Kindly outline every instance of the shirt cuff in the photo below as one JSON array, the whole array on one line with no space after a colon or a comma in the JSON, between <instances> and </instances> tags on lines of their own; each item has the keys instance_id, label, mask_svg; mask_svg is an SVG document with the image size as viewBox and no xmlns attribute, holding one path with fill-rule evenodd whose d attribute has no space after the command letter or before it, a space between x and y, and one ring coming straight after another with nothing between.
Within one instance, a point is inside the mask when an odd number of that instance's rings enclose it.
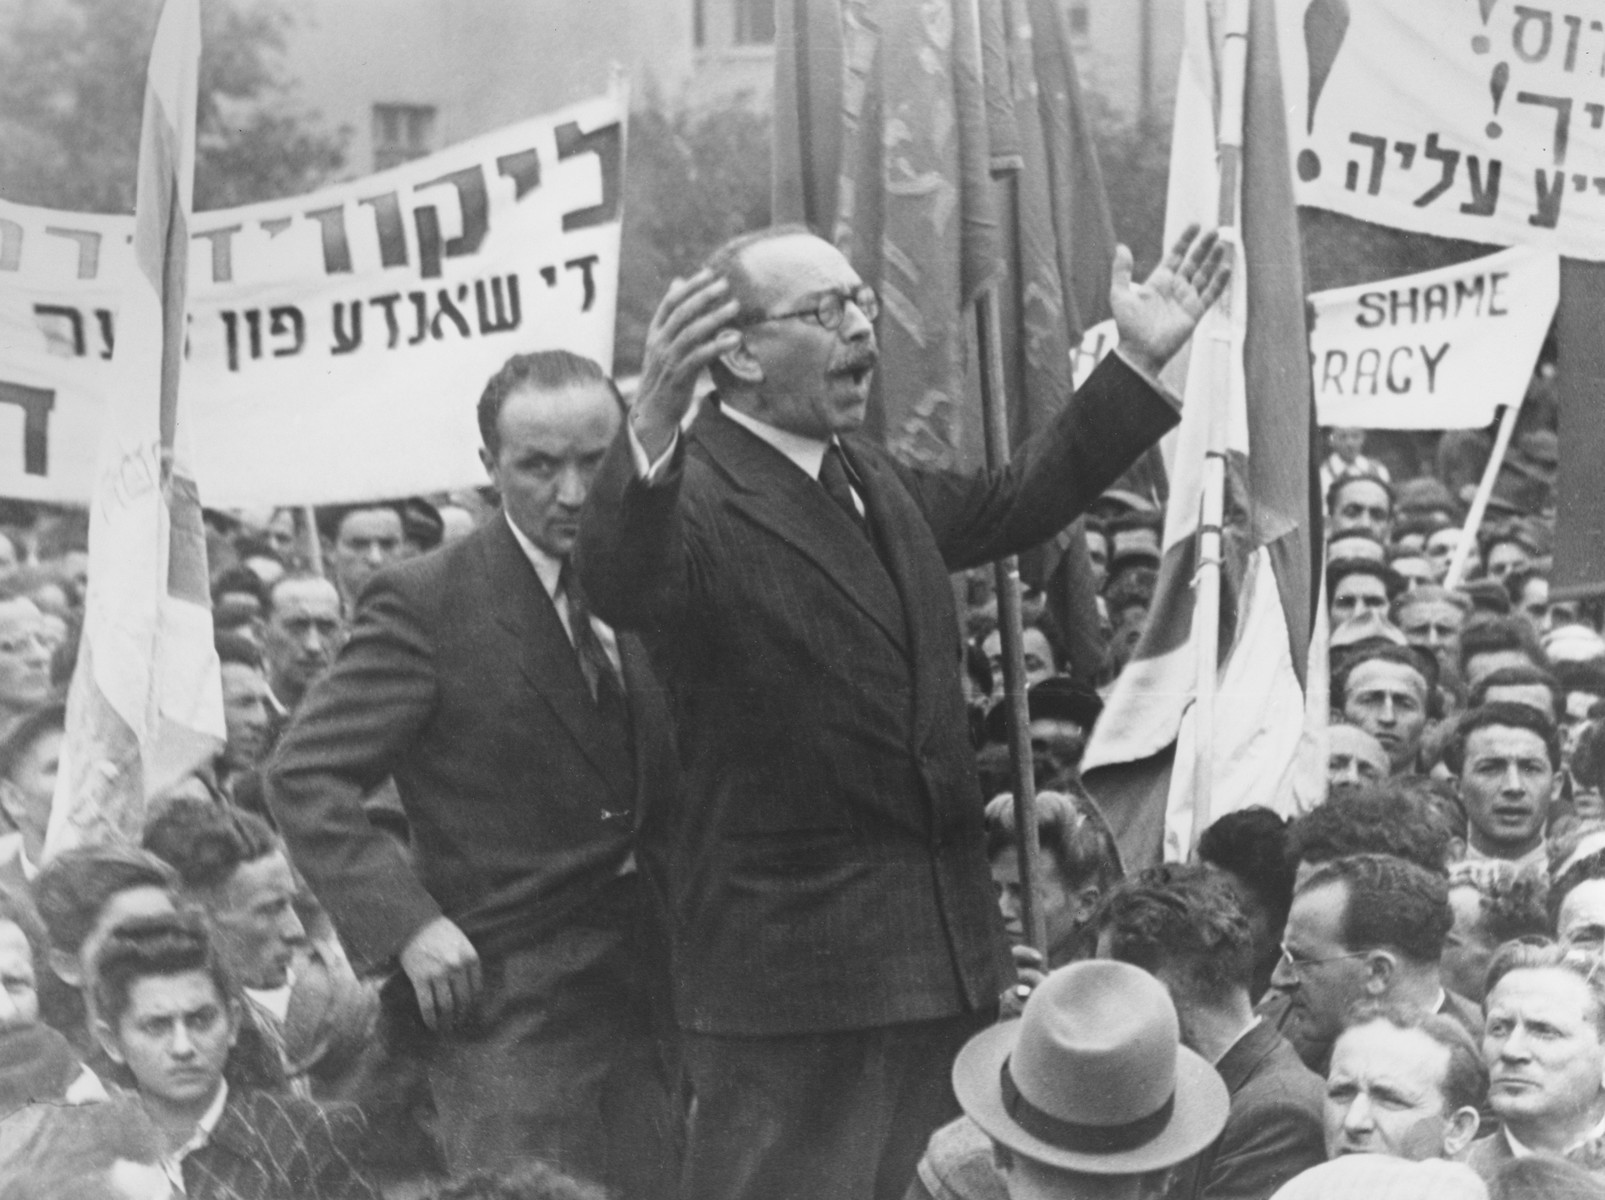
<instances>
[{"instance_id":1,"label":"shirt cuff","mask_svg":"<svg viewBox=\"0 0 1605 1200\"><path fill-rule=\"evenodd\" d=\"M678 429L663 453L654 461L649 460L647 453L639 440L631 423L627 421L627 435L637 475L645 484L652 485L659 481L667 464L677 447L679 434Z\"/></svg>"},{"instance_id":2,"label":"shirt cuff","mask_svg":"<svg viewBox=\"0 0 1605 1200\"><path fill-rule=\"evenodd\" d=\"M1129 368L1149 385L1166 403L1179 412L1182 407L1182 400L1160 377L1136 365L1117 345L1113 351Z\"/></svg>"}]
</instances>

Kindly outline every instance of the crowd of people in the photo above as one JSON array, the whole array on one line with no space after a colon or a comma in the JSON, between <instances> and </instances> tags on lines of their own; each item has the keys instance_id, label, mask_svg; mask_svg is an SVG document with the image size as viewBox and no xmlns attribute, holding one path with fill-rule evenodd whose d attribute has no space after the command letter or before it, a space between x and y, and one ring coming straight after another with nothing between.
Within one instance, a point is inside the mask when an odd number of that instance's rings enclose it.
<instances>
[{"instance_id":1,"label":"crowd of people","mask_svg":"<svg viewBox=\"0 0 1605 1200\"><path fill-rule=\"evenodd\" d=\"M909 469L855 434L870 394L879 299L832 247L793 227L739 237L663 299L631 404L595 363L557 350L514 356L484 387L477 414L490 488L325 509L207 514L227 740L218 756L151 798L141 844L44 849L90 566L83 514L5 502L0 565L0 1200L365 1200L383 1195L465 1200L1226 1198L1605 1196L1605 647L1597 601L1549 599L1555 437L1540 373L1478 537L1462 542L1465 507L1489 454L1480 433L1367 438L1334 429L1323 465L1331 690L1327 800L1293 816L1251 807L1218 817L1187 864L1125 863L1078 766L1105 699L1132 657L1154 597L1163 517L1153 498L1121 474L1178 418L1159 372L1227 282L1214 237L1189 233L1142 284L1118 258L1112 297L1121 345L1006 470L973 476ZM1082 513L1105 654L1072 664L1051 594L1028 594L1024 642L1046 951L1029 943L1003 704L1000 635L983 564L1050 539Z\"/></svg>"}]
</instances>

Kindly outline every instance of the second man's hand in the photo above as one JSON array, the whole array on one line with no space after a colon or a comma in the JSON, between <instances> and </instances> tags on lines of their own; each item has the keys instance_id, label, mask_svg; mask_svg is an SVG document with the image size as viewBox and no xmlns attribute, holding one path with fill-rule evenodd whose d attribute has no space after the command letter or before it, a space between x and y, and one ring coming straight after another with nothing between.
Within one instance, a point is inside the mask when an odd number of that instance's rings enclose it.
<instances>
[{"instance_id":1,"label":"second man's hand","mask_svg":"<svg viewBox=\"0 0 1605 1200\"><path fill-rule=\"evenodd\" d=\"M1186 342L1205 312L1222 294L1231 279L1226 247L1214 229L1201 234L1197 225L1189 225L1146 281L1139 284L1132 280L1132 256L1127 246L1119 246L1114 260L1110 299L1119 337L1118 349L1138 369L1155 377Z\"/></svg>"},{"instance_id":2,"label":"second man's hand","mask_svg":"<svg viewBox=\"0 0 1605 1200\"><path fill-rule=\"evenodd\" d=\"M420 928L401 951L400 964L413 986L423 1021L430 1030L450 1031L454 1024L466 1022L482 986L481 967L478 953L457 925L441 915Z\"/></svg>"},{"instance_id":3,"label":"second man's hand","mask_svg":"<svg viewBox=\"0 0 1605 1200\"><path fill-rule=\"evenodd\" d=\"M728 282L705 269L686 279L674 280L655 313L647 333L641 381L631 413L632 431L650 459L655 459L669 447L692 400L696 381L702 370L721 355L740 345L740 332L726 326L739 312L739 302L728 297Z\"/></svg>"}]
</instances>

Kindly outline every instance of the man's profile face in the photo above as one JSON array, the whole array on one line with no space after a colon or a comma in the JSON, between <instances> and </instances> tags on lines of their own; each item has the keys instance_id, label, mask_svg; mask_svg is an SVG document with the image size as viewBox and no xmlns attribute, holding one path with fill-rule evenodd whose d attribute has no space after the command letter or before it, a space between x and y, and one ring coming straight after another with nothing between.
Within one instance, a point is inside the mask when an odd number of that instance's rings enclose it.
<instances>
[{"instance_id":1,"label":"man's profile face","mask_svg":"<svg viewBox=\"0 0 1605 1200\"><path fill-rule=\"evenodd\" d=\"M334 571L342 594L353 603L371 576L382 567L403 557L406 551L403 526L399 513L388 507L355 510L347 514L341 522L334 545L333 560Z\"/></svg>"},{"instance_id":2,"label":"man's profile face","mask_svg":"<svg viewBox=\"0 0 1605 1200\"><path fill-rule=\"evenodd\" d=\"M337 589L324 578L296 578L279 583L272 591L272 610L264 629L264 649L271 685L279 699L296 704L313 681L329 666L344 641L346 630Z\"/></svg>"},{"instance_id":3,"label":"man's profile face","mask_svg":"<svg viewBox=\"0 0 1605 1200\"><path fill-rule=\"evenodd\" d=\"M1404 663L1381 659L1360 662L1350 672L1345 683L1344 712L1348 719L1373 736L1383 747L1389 758L1393 773L1407 772L1414 762L1427 719L1427 683L1419 671Z\"/></svg>"},{"instance_id":4,"label":"man's profile face","mask_svg":"<svg viewBox=\"0 0 1605 1200\"><path fill-rule=\"evenodd\" d=\"M1300 1040L1316 1046L1330 1042L1341 1029L1348 1009L1366 994L1367 967L1364 955L1355 952L1343 942L1343 926L1347 905L1347 885L1337 881L1296 892L1282 939L1286 950L1273 975L1273 984L1290 993L1290 1015L1296 1022Z\"/></svg>"},{"instance_id":5,"label":"man's profile face","mask_svg":"<svg viewBox=\"0 0 1605 1200\"><path fill-rule=\"evenodd\" d=\"M1475 729L1467 736L1460 780L1460 796L1467 813L1473 844L1482 852L1504 857L1519 857L1540 841L1549 812L1554 775L1544 738L1532 730L1516 726L1492 725Z\"/></svg>"},{"instance_id":6,"label":"man's profile face","mask_svg":"<svg viewBox=\"0 0 1605 1200\"><path fill-rule=\"evenodd\" d=\"M1600 1039L1587 983L1565 968L1515 969L1500 979L1487 997L1483 1053L1490 1070L1489 1107L1504 1120L1535 1124L1574 1121L1598 1102L1605 1073L1605 1048Z\"/></svg>"},{"instance_id":7,"label":"man's profile face","mask_svg":"<svg viewBox=\"0 0 1605 1200\"><path fill-rule=\"evenodd\" d=\"M21 928L11 921L0 920L0 1033L34 1026L38 1023L39 1013L35 966L30 945Z\"/></svg>"},{"instance_id":8,"label":"man's profile face","mask_svg":"<svg viewBox=\"0 0 1605 1200\"><path fill-rule=\"evenodd\" d=\"M1385 488L1378 482L1367 479L1355 479L1342 485L1334 496L1331 520L1334 535L1352 529L1366 530L1386 544L1391 523L1391 502Z\"/></svg>"},{"instance_id":9,"label":"man's profile face","mask_svg":"<svg viewBox=\"0 0 1605 1200\"><path fill-rule=\"evenodd\" d=\"M284 986L295 951L306 934L293 906L297 886L284 852L276 852L240 865L210 899L207 906L219 930L230 964L243 986L266 989Z\"/></svg>"},{"instance_id":10,"label":"man's profile face","mask_svg":"<svg viewBox=\"0 0 1605 1200\"><path fill-rule=\"evenodd\" d=\"M268 746L274 713L272 698L266 677L256 668L240 663L229 662L220 665L226 734L224 757L231 770L249 770L260 762Z\"/></svg>"},{"instance_id":11,"label":"man's profile face","mask_svg":"<svg viewBox=\"0 0 1605 1200\"><path fill-rule=\"evenodd\" d=\"M41 612L31 600L24 598L0 600L0 714L23 712L42 704L50 694L50 656Z\"/></svg>"},{"instance_id":12,"label":"man's profile face","mask_svg":"<svg viewBox=\"0 0 1605 1200\"><path fill-rule=\"evenodd\" d=\"M215 1095L238 1027L232 1012L210 976L202 970L192 970L170 975L154 975L136 979L130 988L128 1007L103 1041L110 1056L128 1067L143 1094L172 1106L192 1107L206 1103Z\"/></svg>"},{"instance_id":13,"label":"man's profile face","mask_svg":"<svg viewBox=\"0 0 1605 1200\"><path fill-rule=\"evenodd\" d=\"M494 456L482 449L481 458L502 496L503 507L515 527L546 555L566 560L577 538L580 513L600 465L620 426L622 414L610 387L602 381L587 381L553 389L521 386L507 396L496 420L500 443Z\"/></svg>"},{"instance_id":14,"label":"man's profile face","mask_svg":"<svg viewBox=\"0 0 1605 1200\"><path fill-rule=\"evenodd\" d=\"M743 328L743 347L762 371L762 381L756 385L763 407L753 415L791 433L820 440L859 429L864 420L878 351L873 324L855 303L847 303L839 328L829 331L810 316L798 316L748 325ZM799 234L757 242L742 252L741 261L753 284L753 303L767 316L806 308L824 294L857 288L863 283L844 256L832 245L812 236Z\"/></svg>"},{"instance_id":15,"label":"man's profile face","mask_svg":"<svg viewBox=\"0 0 1605 1200\"><path fill-rule=\"evenodd\" d=\"M1388 755L1379 741L1364 730L1352 725L1334 724L1328 729L1328 778L1330 794L1334 796L1357 791L1384 781L1392 773Z\"/></svg>"},{"instance_id":16,"label":"man's profile face","mask_svg":"<svg viewBox=\"0 0 1605 1200\"><path fill-rule=\"evenodd\" d=\"M1383 580L1372 574L1354 571L1341 578L1334 588L1330 606L1330 616L1333 628L1362 613L1372 612L1382 617L1386 616L1389 603L1386 585Z\"/></svg>"},{"instance_id":17,"label":"man's profile face","mask_svg":"<svg viewBox=\"0 0 1605 1200\"><path fill-rule=\"evenodd\" d=\"M1346 1029L1335 1043L1328 1073L1323 1121L1329 1159L1348 1154L1383 1154L1414 1161L1445 1157L1445 1136L1450 1128L1443 1089L1450 1065L1450 1049L1419 1030L1403 1030L1382 1019Z\"/></svg>"},{"instance_id":18,"label":"man's profile face","mask_svg":"<svg viewBox=\"0 0 1605 1200\"><path fill-rule=\"evenodd\" d=\"M1605 951L1605 879L1584 879L1573 887L1562 900L1557 914L1556 929L1557 936L1561 941L1595 952Z\"/></svg>"}]
</instances>

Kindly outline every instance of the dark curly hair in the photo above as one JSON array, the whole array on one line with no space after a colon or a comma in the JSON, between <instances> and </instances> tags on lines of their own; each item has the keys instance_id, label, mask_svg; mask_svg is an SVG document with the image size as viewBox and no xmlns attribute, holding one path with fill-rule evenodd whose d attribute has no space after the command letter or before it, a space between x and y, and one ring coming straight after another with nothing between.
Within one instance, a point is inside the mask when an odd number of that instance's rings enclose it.
<instances>
[{"instance_id":1,"label":"dark curly hair","mask_svg":"<svg viewBox=\"0 0 1605 1200\"><path fill-rule=\"evenodd\" d=\"M85 847L64 851L45 864L31 885L34 903L45 926L53 949L76 956L108 902L119 893L141 887L153 887L172 892L179 888L179 876L167 862L144 850L107 845Z\"/></svg>"},{"instance_id":2,"label":"dark curly hair","mask_svg":"<svg viewBox=\"0 0 1605 1200\"><path fill-rule=\"evenodd\" d=\"M1454 920L1445 876L1394 856L1383 854L1357 854L1318 865L1298 888L1299 895L1324 886L1342 885L1347 889L1343 924L1343 944L1347 949L1391 948L1416 964L1437 964Z\"/></svg>"},{"instance_id":3,"label":"dark curly hair","mask_svg":"<svg viewBox=\"0 0 1605 1200\"><path fill-rule=\"evenodd\" d=\"M268 824L255 814L208 800L181 798L169 802L146 826L142 846L175 868L187 889L209 889L226 883L240 865L264 858L281 849L283 844Z\"/></svg>"},{"instance_id":4,"label":"dark curly hair","mask_svg":"<svg viewBox=\"0 0 1605 1200\"><path fill-rule=\"evenodd\" d=\"M133 985L144 978L202 971L211 978L224 1002L235 1001L239 995L233 979L221 961L203 918L198 913L188 912L169 915L129 919L112 931L97 952L93 981L95 1012L115 1029L128 1008Z\"/></svg>"},{"instance_id":5,"label":"dark curly hair","mask_svg":"<svg viewBox=\"0 0 1605 1200\"><path fill-rule=\"evenodd\" d=\"M1288 832L1288 863L1320 864L1357 854L1390 855L1440 875L1445 873L1451 833L1434 808L1408 789L1385 785L1335 797L1293 822Z\"/></svg>"},{"instance_id":6,"label":"dark curly hair","mask_svg":"<svg viewBox=\"0 0 1605 1200\"><path fill-rule=\"evenodd\" d=\"M1116 887L1100 904L1091 921L1101 940L1107 937L1110 956L1157 974L1162 970L1183 981L1183 987L1206 1003L1223 1001L1236 991L1247 992L1253 980L1254 950L1250 929L1228 884L1215 872L1204 866L1168 864L1149 869Z\"/></svg>"},{"instance_id":7,"label":"dark curly hair","mask_svg":"<svg viewBox=\"0 0 1605 1200\"><path fill-rule=\"evenodd\" d=\"M1506 701L1496 701L1468 710L1459 717L1453 733L1443 747L1443 761L1457 777L1464 769L1467 742L1471 734L1477 730L1495 726L1525 729L1537 735L1544 743L1551 769L1558 770L1561 762L1560 736L1554 721L1530 706Z\"/></svg>"},{"instance_id":8,"label":"dark curly hair","mask_svg":"<svg viewBox=\"0 0 1605 1200\"><path fill-rule=\"evenodd\" d=\"M1284 925L1293 895L1295 864L1286 854L1289 820L1262 806L1253 806L1224 815L1212 823L1201 836L1197 848L1198 859L1230 874L1254 892L1277 928Z\"/></svg>"},{"instance_id":9,"label":"dark curly hair","mask_svg":"<svg viewBox=\"0 0 1605 1200\"><path fill-rule=\"evenodd\" d=\"M1458 660L1461 676L1465 675L1467 665L1476 655L1504 651L1517 651L1525 655L1532 664L1543 669L1548 669L1550 664L1539 643L1532 626L1524 617L1495 615L1469 621L1462 629L1459 637Z\"/></svg>"}]
</instances>

